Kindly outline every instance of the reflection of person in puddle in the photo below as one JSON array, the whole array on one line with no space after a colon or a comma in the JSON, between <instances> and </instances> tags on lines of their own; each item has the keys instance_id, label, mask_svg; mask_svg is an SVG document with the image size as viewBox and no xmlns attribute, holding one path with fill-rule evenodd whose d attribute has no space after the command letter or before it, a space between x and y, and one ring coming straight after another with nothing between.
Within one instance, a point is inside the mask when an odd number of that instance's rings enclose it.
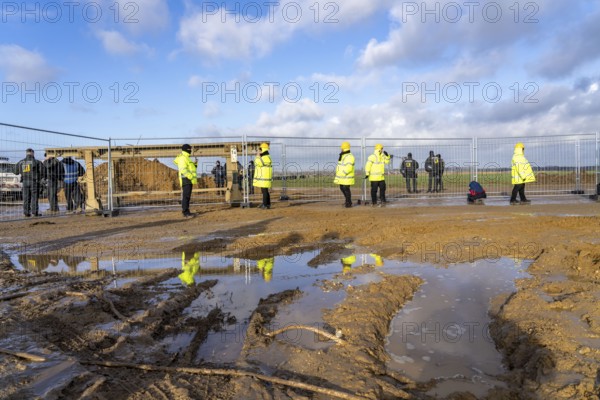
<instances>
[{"instance_id":1,"label":"reflection of person in puddle","mask_svg":"<svg viewBox=\"0 0 600 400\"><path fill-rule=\"evenodd\" d=\"M178 275L179 279L185 284L189 286L193 285L195 281L194 277L200 269L200 252L195 252L193 256L190 260L186 260L185 252L182 252L182 273Z\"/></svg>"},{"instance_id":2,"label":"reflection of person in puddle","mask_svg":"<svg viewBox=\"0 0 600 400\"><path fill-rule=\"evenodd\" d=\"M257 261L257 267L262 273L265 282L270 282L272 278L273 269L274 265L274 257L268 257L270 258L265 258Z\"/></svg>"},{"instance_id":3,"label":"reflection of person in puddle","mask_svg":"<svg viewBox=\"0 0 600 400\"><path fill-rule=\"evenodd\" d=\"M352 266L356 261L356 257L355 255L351 255L341 259L342 266L343 268L343 272L344 274L349 273L352 267Z\"/></svg>"},{"instance_id":4,"label":"reflection of person in puddle","mask_svg":"<svg viewBox=\"0 0 600 400\"><path fill-rule=\"evenodd\" d=\"M382 257L380 255L372 253L372 254L369 255L374 258L376 267L380 267L384 265L384 261Z\"/></svg>"}]
</instances>

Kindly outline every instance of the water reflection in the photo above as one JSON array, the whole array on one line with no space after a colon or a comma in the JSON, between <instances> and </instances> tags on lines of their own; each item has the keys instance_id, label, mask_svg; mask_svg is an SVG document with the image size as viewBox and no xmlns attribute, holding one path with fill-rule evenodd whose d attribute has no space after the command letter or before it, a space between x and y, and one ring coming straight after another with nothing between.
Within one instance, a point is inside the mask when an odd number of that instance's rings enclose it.
<instances>
[{"instance_id":1,"label":"water reflection","mask_svg":"<svg viewBox=\"0 0 600 400\"><path fill-rule=\"evenodd\" d=\"M352 255L345 257L340 260L342 265L342 271L345 275L346 274L350 272L353 264L356 263L356 257L353 253Z\"/></svg>"},{"instance_id":2,"label":"water reflection","mask_svg":"<svg viewBox=\"0 0 600 400\"><path fill-rule=\"evenodd\" d=\"M265 282L270 282L272 278L273 273L274 261L274 257L270 257L268 258L264 258L260 260L257 261L257 267L260 272L261 270L261 273Z\"/></svg>"},{"instance_id":3,"label":"water reflection","mask_svg":"<svg viewBox=\"0 0 600 400\"><path fill-rule=\"evenodd\" d=\"M78 265L86 260L85 257L53 255L47 254L40 255L28 254L19 254L18 259L19 263L23 268L33 272L39 273L51 267L58 267L61 261L67 266L70 272L76 272Z\"/></svg>"},{"instance_id":4,"label":"water reflection","mask_svg":"<svg viewBox=\"0 0 600 400\"><path fill-rule=\"evenodd\" d=\"M384 266L384 261L383 257L377 254L373 253L371 253L370 256L374 259L376 268L377 267L381 267Z\"/></svg>"},{"instance_id":5,"label":"water reflection","mask_svg":"<svg viewBox=\"0 0 600 400\"><path fill-rule=\"evenodd\" d=\"M190 259L186 259L186 255L185 250L182 254L181 264L182 266L182 272L178 276L182 283L189 286L193 285L195 281L194 277L200 270L200 252L195 252Z\"/></svg>"}]
</instances>

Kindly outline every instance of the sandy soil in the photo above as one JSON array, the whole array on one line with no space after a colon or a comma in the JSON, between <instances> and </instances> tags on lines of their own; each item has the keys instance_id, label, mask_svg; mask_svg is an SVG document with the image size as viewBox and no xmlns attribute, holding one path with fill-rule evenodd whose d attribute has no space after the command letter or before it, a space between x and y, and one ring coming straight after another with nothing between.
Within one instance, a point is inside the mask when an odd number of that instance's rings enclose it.
<instances>
[{"instance_id":1,"label":"sandy soil","mask_svg":"<svg viewBox=\"0 0 600 400\"><path fill-rule=\"evenodd\" d=\"M377 253L387 258L448 265L483 258L509 257L534 260L529 269L531 278L518 281L516 293L495 298L490 311L493 321L491 332L507 367L507 388L491 391L488 399L599 399L600 387L600 204L591 202L583 204L513 206L395 207L374 208L362 206L348 209L329 203L299 204L277 203L272 210L199 207L196 219L182 220L179 210L139 212L111 218L75 216L2 223L0 235L7 251L46 254L57 252L75 257L124 258L149 257L189 249L254 259L320 248L320 261L337 260L349 242L364 253ZM235 366L195 365L193 356L209 330L216 330L233 321L217 307L200 320L185 319L180 312L216 282L212 281L166 293L159 283L181 271L164 271L133 280L126 288L106 289L110 277L91 272L84 277L15 270L5 254L0 264L1 316L0 348L14 348L52 357L60 353L62 364L42 377L22 372L35 369L35 362L0 353L0 397L16 399L39 395L44 379L65 379L64 384L43 395L47 398L152 399L216 398L221 399L262 398L282 399L331 398L427 398L427 383L417 383L385 369L384 339L393 317L422 283L417 277L384 276L381 282L354 287L340 305L322 314L332 333L341 332L340 340L319 351L300 348L266 337L261 327L278 313L278 306L294 300L298 293L284 292L257 305L241 358ZM164 352L158 343L172 333L187 333L193 337L188 348L174 355ZM260 368L265 347L289 357L269 374ZM320 387L332 392L318 393L311 387L293 387L282 380ZM455 393L449 399L472 399L470 393Z\"/></svg>"}]
</instances>

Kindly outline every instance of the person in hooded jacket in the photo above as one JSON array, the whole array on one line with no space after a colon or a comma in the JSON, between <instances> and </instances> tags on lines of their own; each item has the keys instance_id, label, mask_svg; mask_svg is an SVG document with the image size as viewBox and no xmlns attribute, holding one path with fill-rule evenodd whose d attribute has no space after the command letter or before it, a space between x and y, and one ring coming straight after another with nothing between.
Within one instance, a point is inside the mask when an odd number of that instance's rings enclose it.
<instances>
[{"instance_id":1,"label":"person in hooded jacket","mask_svg":"<svg viewBox=\"0 0 600 400\"><path fill-rule=\"evenodd\" d=\"M271 205L269 189L272 187L272 160L269 153L269 145L266 143L262 143L259 148L254 163L255 168L253 182L253 186L260 188L262 193L262 204L258 207L261 209L270 209Z\"/></svg>"},{"instance_id":2,"label":"person in hooded jacket","mask_svg":"<svg viewBox=\"0 0 600 400\"><path fill-rule=\"evenodd\" d=\"M350 142L343 142L341 145L341 152L340 152L336 169L334 183L340 185L340 189L344 196L345 200L344 206L348 208L352 207L351 191L350 187L355 184L355 171L354 167L355 163L355 158L350 151Z\"/></svg>"},{"instance_id":3,"label":"person in hooded jacket","mask_svg":"<svg viewBox=\"0 0 600 400\"><path fill-rule=\"evenodd\" d=\"M182 152L174 159L174 163L177 165L180 185L182 189L182 197L181 201L182 209L182 213L185 218L194 217L194 214L190 212L189 208L193 185L197 184L197 164L191 160L190 156L193 148L188 144L184 144L182 147Z\"/></svg>"},{"instance_id":4,"label":"person in hooded jacket","mask_svg":"<svg viewBox=\"0 0 600 400\"><path fill-rule=\"evenodd\" d=\"M62 161L64 168L64 188L67 205L67 212L72 213L83 207L83 195L80 188L78 178L84 175L85 171L79 162L70 157L65 157Z\"/></svg>"},{"instance_id":5,"label":"person in hooded jacket","mask_svg":"<svg viewBox=\"0 0 600 400\"><path fill-rule=\"evenodd\" d=\"M38 201L41 181L45 178L45 169L43 165L39 160L35 159L34 150L30 148L26 150L26 157L18 162L15 166L14 174L21 176L23 195L23 212L25 217L40 216Z\"/></svg>"},{"instance_id":6,"label":"person in hooded jacket","mask_svg":"<svg viewBox=\"0 0 600 400\"><path fill-rule=\"evenodd\" d=\"M391 157L387 152L383 150L383 145L376 143L374 153L368 157L365 167L365 172L366 174L365 179L369 180L371 184L371 190L372 206L377 205L377 195L378 189L380 194L380 206L384 205L387 201L385 195L386 190L385 173L385 165L389 164Z\"/></svg>"},{"instance_id":7,"label":"person in hooded jacket","mask_svg":"<svg viewBox=\"0 0 600 400\"><path fill-rule=\"evenodd\" d=\"M536 179L530 164L523 154L525 149L523 143L519 142L515 146L511 164L511 171L513 188L510 200L510 205L525 204L529 204L530 200L526 199L525 192L525 184L535 182ZM517 200L517 193L520 198L520 204Z\"/></svg>"},{"instance_id":8,"label":"person in hooded jacket","mask_svg":"<svg viewBox=\"0 0 600 400\"><path fill-rule=\"evenodd\" d=\"M487 195L481 184L475 181L471 181L469 184L469 192L467 198L469 204L482 204L483 199L487 198Z\"/></svg>"},{"instance_id":9,"label":"person in hooded jacket","mask_svg":"<svg viewBox=\"0 0 600 400\"><path fill-rule=\"evenodd\" d=\"M48 192L48 198L50 207L48 212L53 213L59 212L58 199L58 194L60 183L64 180L65 170L63 164L58 159L53 156L49 156L45 153L46 158L43 163L46 170L46 176Z\"/></svg>"}]
</instances>

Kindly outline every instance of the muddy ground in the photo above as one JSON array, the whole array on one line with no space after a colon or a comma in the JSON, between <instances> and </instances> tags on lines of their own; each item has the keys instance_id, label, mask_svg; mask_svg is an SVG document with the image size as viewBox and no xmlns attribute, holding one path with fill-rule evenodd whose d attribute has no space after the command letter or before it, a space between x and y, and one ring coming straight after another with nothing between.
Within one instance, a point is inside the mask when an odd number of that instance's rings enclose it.
<instances>
[{"instance_id":1,"label":"muddy ground","mask_svg":"<svg viewBox=\"0 0 600 400\"><path fill-rule=\"evenodd\" d=\"M348 294L334 309L322 310L326 325L321 336L327 347L313 351L269 336L266 327L282 305L294 302L301 293L285 291L261 300L250 319L242 353L234 365L206 365L195 362L195 353L210 330L218 330L236 321L217 307L201 318L188 318L181 312L217 282L210 280L176 290L166 290L160 283L181 273L175 269L158 271L136 279L121 288L109 289L110 276L98 271L82 275L63 275L15 270L6 253L67 254L73 257L148 257L190 250L254 259L320 248L319 262L338 260L349 244L362 253L376 253L386 258L448 265L483 258L508 257L533 260L528 270L530 278L517 281L517 292L495 298L490 309L492 337L504 358L506 387L490 390L487 399L599 399L600 387L600 203L590 203L492 207L484 206L418 207L407 205L376 208L362 206L348 209L329 203L300 204L278 203L270 210L219 207L197 207L198 217L184 220L178 210L152 210L107 218L79 215L2 223L0 235L5 249L0 266L1 315L0 348L30 353L56 361L50 370L41 368L42 363L0 353L0 397L12 399L31 398L143 399L254 399L404 398L427 399L430 384L411 380L387 369L384 341L392 319L421 285L419 277L386 275L379 282L356 286L347 284L347 275L322 284L330 290L343 286ZM188 347L174 354L164 351L162 339L182 331L193 336ZM270 352L276 352L286 360L273 367L263 359ZM447 399L474 399L470 393L456 392ZM373 270L373 266L365 265L352 271L356 275Z\"/></svg>"}]
</instances>

